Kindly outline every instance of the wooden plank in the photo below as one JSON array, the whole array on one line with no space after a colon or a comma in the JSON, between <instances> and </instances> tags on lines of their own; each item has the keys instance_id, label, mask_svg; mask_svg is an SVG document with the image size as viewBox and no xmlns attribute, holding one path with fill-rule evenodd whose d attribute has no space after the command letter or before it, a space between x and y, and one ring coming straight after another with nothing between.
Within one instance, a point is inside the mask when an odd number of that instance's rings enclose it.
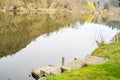
<instances>
[{"instance_id":1,"label":"wooden plank","mask_svg":"<svg viewBox=\"0 0 120 80\"><path fill-rule=\"evenodd\" d=\"M83 61L83 65L88 66L86 65L98 64L102 64L106 62L107 61L109 60L104 58L93 56L91 56L89 57Z\"/></svg>"},{"instance_id":2,"label":"wooden plank","mask_svg":"<svg viewBox=\"0 0 120 80\"><path fill-rule=\"evenodd\" d=\"M78 60L75 60L72 62L68 64L61 67L63 71L62 72L66 71L71 70L77 69L82 67L82 62L84 61L80 59L76 59Z\"/></svg>"},{"instance_id":3,"label":"wooden plank","mask_svg":"<svg viewBox=\"0 0 120 80\"><path fill-rule=\"evenodd\" d=\"M42 71L45 71L46 69L46 71L54 67L55 66L47 66L37 69L33 69L32 72L31 72L33 77L38 79L39 77L43 77L44 76L44 72Z\"/></svg>"},{"instance_id":4,"label":"wooden plank","mask_svg":"<svg viewBox=\"0 0 120 80\"><path fill-rule=\"evenodd\" d=\"M61 72L61 67L59 66L57 67L52 67L51 69L47 70L41 70L44 74L45 76L56 75L60 74Z\"/></svg>"},{"instance_id":5,"label":"wooden plank","mask_svg":"<svg viewBox=\"0 0 120 80\"><path fill-rule=\"evenodd\" d=\"M43 78L36 79L39 80L44 80L45 77L41 77Z\"/></svg>"},{"instance_id":6,"label":"wooden plank","mask_svg":"<svg viewBox=\"0 0 120 80\"><path fill-rule=\"evenodd\" d=\"M61 72L61 66L57 66L59 67L54 67L54 68L50 70L50 74L53 75L59 75Z\"/></svg>"}]
</instances>

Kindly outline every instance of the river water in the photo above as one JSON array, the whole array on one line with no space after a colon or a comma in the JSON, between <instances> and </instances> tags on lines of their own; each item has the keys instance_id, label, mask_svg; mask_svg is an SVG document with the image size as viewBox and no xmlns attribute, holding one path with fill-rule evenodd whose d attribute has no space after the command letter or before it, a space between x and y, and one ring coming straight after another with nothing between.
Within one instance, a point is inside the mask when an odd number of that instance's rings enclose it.
<instances>
[{"instance_id":1,"label":"river water","mask_svg":"<svg viewBox=\"0 0 120 80\"><path fill-rule=\"evenodd\" d=\"M83 16L83 15L79 16L64 14L45 14L41 13L43 14L33 14L13 15L11 14L7 15L1 14L0 21L0 80L35 80L30 76L31 74L31 70L34 69L42 67L50 64L51 65L61 65L61 57L65 57L65 64L69 63L69 62L73 61L74 58L80 58L84 59L85 57L90 55L98 46L97 42L96 41L100 43L102 42L106 43L110 43L112 38L119 32L119 21L109 20L105 18L100 19L90 15L87 15ZM113 24L117 24L114 27Z\"/></svg>"}]
</instances>

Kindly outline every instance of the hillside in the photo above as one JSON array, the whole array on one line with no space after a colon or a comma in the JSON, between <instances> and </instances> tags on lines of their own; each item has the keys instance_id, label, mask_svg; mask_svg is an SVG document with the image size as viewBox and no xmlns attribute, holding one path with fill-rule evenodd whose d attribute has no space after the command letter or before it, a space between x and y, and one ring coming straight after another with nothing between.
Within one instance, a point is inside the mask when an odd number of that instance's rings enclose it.
<instances>
[{"instance_id":1,"label":"hillside","mask_svg":"<svg viewBox=\"0 0 120 80\"><path fill-rule=\"evenodd\" d=\"M81 7L81 5L83 5L87 4L87 1L85 0L3 0L5 1L0 1L0 9L3 11L9 11L13 10L24 11L40 11L47 8L48 10L48 8L51 9L56 9L60 11L67 10L74 11L78 11L75 9L80 9Z\"/></svg>"}]
</instances>

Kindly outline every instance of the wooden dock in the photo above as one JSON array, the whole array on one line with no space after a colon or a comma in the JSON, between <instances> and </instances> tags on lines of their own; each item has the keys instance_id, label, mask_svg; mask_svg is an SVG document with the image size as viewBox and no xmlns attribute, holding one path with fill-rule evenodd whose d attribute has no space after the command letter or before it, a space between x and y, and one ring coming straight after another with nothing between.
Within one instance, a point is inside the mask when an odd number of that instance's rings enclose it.
<instances>
[{"instance_id":1,"label":"wooden dock","mask_svg":"<svg viewBox=\"0 0 120 80\"><path fill-rule=\"evenodd\" d=\"M69 63L65 65L59 66L50 66L50 65L37 69L32 70L32 72L31 72L33 77L36 79L42 80L41 79L41 78L53 75L58 75L66 71L68 71L81 68L85 66L96 64L102 64L106 62L107 61L109 60L107 59L106 59L99 57L93 56L91 56L83 60L79 59L74 60L74 61Z\"/></svg>"}]
</instances>

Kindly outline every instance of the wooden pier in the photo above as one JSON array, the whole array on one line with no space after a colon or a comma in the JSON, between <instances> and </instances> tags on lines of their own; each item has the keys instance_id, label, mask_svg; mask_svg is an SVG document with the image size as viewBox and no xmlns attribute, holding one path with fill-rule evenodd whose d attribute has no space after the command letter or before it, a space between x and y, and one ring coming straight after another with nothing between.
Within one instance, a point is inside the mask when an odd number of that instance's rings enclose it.
<instances>
[{"instance_id":1,"label":"wooden pier","mask_svg":"<svg viewBox=\"0 0 120 80\"><path fill-rule=\"evenodd\" d=\"M49 65L38 69L33 69L32 72L31 71L33 77L38 80L39 79L40 80L44 80L42 79L41 78L53 75L58 75L66 71L68 71L81 68L85 66L96 64L102 64L106 62L107 61L109 60L107 59L106 59L99 57L93 56L91 56L83 60L79 59L75 59L74 61L69 63L65 65L57 66L53 66ZM63 65L64 61L63 63L64 59L65 58L62 58L63 59L62 62Z\"/></svg>"}]
</instances>

